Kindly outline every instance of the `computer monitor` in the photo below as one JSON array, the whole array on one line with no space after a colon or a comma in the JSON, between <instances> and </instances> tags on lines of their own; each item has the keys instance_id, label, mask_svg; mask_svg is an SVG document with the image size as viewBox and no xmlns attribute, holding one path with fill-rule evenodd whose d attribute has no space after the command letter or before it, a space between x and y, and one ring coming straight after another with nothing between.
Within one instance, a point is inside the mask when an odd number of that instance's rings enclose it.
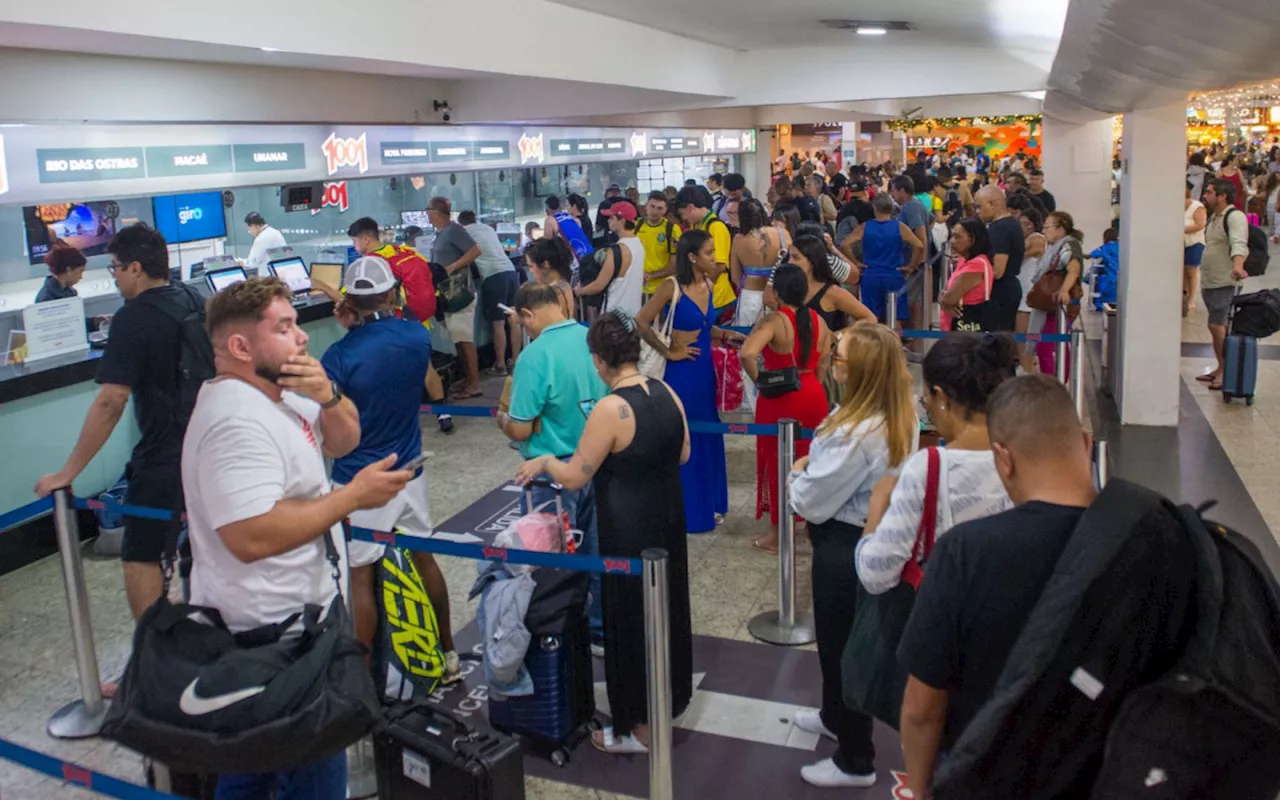
<instances>
[{"instance_id":1,"label":"computer monitor","mask_svg":"<svg viewBox=\"0 0 1280 800\"><path fill-rule=\"evenodd\" d=\"M269 262L270 272L284 282L294 295L305 295L311 290L311 279L310 274L303 259L299 257L293 257Z\"/></svg>"},{"instance_id":2,"label":"computer monitor","mask_svg":"<svg viewBox=\"0 0 1280 800\"><path fill-rule=\"evenodd\" d=\"M248 279L243 267L235 266L206 272L206 279L211 292L216 293L228 287Z\"/></svg>"},{"instance_id":3,"label":"computer monitor","mask_svg":"<svg viewBox=\"0 0 1280 800\"><path fill-rule=\"evenodd\" d=\"M430 227L430 222L426 211L401 211L401 222L402 226L416 226L425 230Z\"/></svg>"},{"instance_id":4,"label":"computer monitor","mask_svg":"<svg viewBox=\"0 0 1280 800\"><path fill-rule=\"evenodd\" d=\"M336 291L341 289L345 265L340 263L312 262L310 270L312 284L321 283Z\"/></svg>"},{"instance_id":5,"label":"computer monitor","mask_svg":"<svg viewBox=\"0 0 1280 800\"><path fill-rule=\"evenodd\" d=\"M521 234L518 231L513 233L499 232L498 237L505 251L510 253L516 250L520 247Z\"/></svg>"}]
</instances>

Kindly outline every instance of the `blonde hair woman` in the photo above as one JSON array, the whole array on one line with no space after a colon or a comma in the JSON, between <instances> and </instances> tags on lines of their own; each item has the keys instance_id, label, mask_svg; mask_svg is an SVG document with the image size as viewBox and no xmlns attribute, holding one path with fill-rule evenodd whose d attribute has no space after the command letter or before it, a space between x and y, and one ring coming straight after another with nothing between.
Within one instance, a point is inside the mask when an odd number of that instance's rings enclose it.
<instances>
[{"instance_id":1,"label":"blonde hair woman","mask_svg":"<svg viewBox=\"0 0 1280 800\"><path fill-rule=\"evenodd\" d=\"M854 551L867 521L873 489L883 477L895 474L918 445L918 420L914 409L912 382L898 337L885 326L860 321L840 335L832 368L846 398L817 428L808 456L797 461L789 478L793 508L807 520L813 547L812 578L816 636L823 677L823 701L821 711L803 710L796 714L796 724L802 729L837 739L840 747L834 757L802 768L801 776L812 785L827 787L868 787L875 779L871 716L844 706L840 659L854 621L858 581L853 565Z\"/></svg>"}]
</instances>

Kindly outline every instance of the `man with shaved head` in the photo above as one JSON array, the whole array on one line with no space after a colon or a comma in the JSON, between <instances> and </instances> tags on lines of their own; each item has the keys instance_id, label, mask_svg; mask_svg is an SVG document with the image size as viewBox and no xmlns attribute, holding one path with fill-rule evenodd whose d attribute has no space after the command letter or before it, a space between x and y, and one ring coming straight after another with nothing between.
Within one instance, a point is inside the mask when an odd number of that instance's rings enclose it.
<instances>
[{"instance_id":1,"label":"man with shaved head","mask_svg":"<svg viewBox=\"0 0 1280 800\"><path fill-rule=\"evenodd\" d=\"M1013 331L1019 306L1022 298L1022 288L1018 277L1024 257L1025 240L1019 220L1008 210L1005 194L996 186L991 185L981 188L975 197L979 217L987 224L992 249L990 254L995 280L993 284L992 299L996 302L998 310L997 322L999 331Z\"/></svg>"},{"instance_id":2,"label":"man with shaved head","mask_svg":"<svg viewBox=\"0 0 1280 800\"><path fill-rule=\"evenodd\" d=\"M1091 439L1082 428L1067 390L1053 378L1038 374L1009 379L988 400L987 419L996 470L1016 507L1000 514L957 525L937 541L897 656L910 675L901 714L901 734L911 789L916 798L930 797L937 755L953 747L959 735L992 696L1004 664L1084 512L1096 496L1091 469Z\"/></svg>"}]
</instances>

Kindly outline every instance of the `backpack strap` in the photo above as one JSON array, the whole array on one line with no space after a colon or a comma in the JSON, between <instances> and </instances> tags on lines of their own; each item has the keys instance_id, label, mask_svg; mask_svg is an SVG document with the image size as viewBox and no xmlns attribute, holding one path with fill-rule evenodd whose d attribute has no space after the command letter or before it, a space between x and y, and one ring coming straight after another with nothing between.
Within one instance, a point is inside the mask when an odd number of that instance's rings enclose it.
<instances>
[{"instance_id":1,"label":"backpack strap","mask_svg":"<svg viewBox=\"0 0 1280 800\"><path fill-rule=\"evenodd\" d=\"M668 217L666 220L666 240L669 257L675 253L674 242L672 236L674 229L674 224Z\"/></svg>"},{"instance_id":2,"label":"backpack strap","mask_svg":"<svg viewBox=\"0 0 1280 800\"><path fill-rule=\"evenodd\" d=\"M928 462L925 495L922 506L923 511L911 557L904 566L901 575L902 582L908 584L917 591L923 577L922 562L927 561L933 549L936 538L937 516L941 460L937 447L930 447L927 451Z\"/></svg>"}]
</instances>

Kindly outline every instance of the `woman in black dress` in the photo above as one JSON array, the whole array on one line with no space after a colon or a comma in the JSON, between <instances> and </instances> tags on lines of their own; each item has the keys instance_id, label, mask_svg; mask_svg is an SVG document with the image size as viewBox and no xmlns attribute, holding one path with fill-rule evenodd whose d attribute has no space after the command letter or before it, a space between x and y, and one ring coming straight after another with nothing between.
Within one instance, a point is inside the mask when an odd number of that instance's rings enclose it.
<instances>
[{"instance_id":1,"label":"woman in black dress","mask_svg":"<svg viewBox=\"0 0 1280 800\"><path fill-rule=\"evenodd\" d=\"M673 717L684 712L692 696L692 639L687 550L680 466L689 458L690 444L684 409L677 395L664 382L644 377L637 369L641 345L633 319L617 312L603 315L589 328L588 341L595 367L611 392L593 408L573 458L567 463L544 457L525 462L516 474L519 484L545 473L569 490L595 480L601 554L637 559L645 548L662 548L668 552L669 616ZM595 747L609 753L645 753L649 742L643 585L636 576L604 575L602 580L606 682L613 724L592 736Z\"/></svg>"}]
</instances>

